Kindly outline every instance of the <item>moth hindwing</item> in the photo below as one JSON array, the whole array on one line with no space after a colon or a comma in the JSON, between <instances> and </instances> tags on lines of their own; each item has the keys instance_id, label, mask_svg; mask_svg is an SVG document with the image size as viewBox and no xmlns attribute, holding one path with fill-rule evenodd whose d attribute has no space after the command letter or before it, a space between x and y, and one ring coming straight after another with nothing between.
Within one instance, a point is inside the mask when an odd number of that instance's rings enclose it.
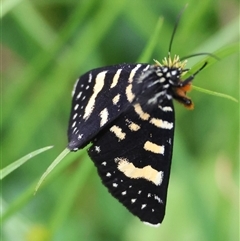
<instances>
[{"instance_id":1,"label":"moth hindwing","mask_svg":"<svg viewBox=\"0 0 240 241\"><path fill-rule=\"evenodd\" d=\"M181 62L177 55L171 60L170 56L161 63L153 65L143 64L127 64L110 66L89 71L77 80L73 92L72 107L69 124L68 133L69 142L68 148L73 151L80 149L90 142L93 142L88 152L95 165L103 183L112 195L120 201L125 207L142 221L151 225L158 226L164 218L172 154L174 131L174 111L172 99L176 99L187 107L192 108L193 104L186 94L190 87L194 75L183 81L181 80L184 69L185 62Z\"/></svg>"}]
</instances>

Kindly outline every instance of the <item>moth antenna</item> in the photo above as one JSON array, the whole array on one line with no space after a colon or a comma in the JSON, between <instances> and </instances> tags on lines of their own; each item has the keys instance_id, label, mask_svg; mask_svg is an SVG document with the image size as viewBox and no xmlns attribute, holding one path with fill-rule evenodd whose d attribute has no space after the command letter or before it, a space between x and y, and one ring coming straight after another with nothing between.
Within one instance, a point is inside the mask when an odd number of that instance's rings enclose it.
<instances>
[{"instance_id":1,"label":"moth antenna","mask_svg":"<svg viewBox=\"0 0 240 241\"><path fill-rule=\"evenodd\" d=\"M181 61L187 59L198 56L205 55L210 56L219 61L220 59L220 58L213 54L209 53L205 52L207 53L204 52L203 53L199 53L188 55L180 59Z\"/></svg>"},{"instance_id":2,"label":"moth antenna","mask_svg":"<svg viewBox=\"0 0 240 241\"><path fill-rule=\"evenodd\" d=\"M183 9L182 9L177 18L176 21L171 37L168 51L168 56L170 56L172 45L175 34L180 21L180 19L182 15L186 8L187 8L188 4L187 3Z\"/></svg>"},{"instance_id":3,"label":"moth antenna","mask_svg":"<svg viewBox=\"0 0 240 241\"><path fill-rule=\"evenodd\" d=\"M199 69L186 79L180 83L182 87L183 86L184 86L193 80L196 75L202 70L205 68L208 63L209 62L204 62L204 63Z\"/></svg>"}]
</instances>

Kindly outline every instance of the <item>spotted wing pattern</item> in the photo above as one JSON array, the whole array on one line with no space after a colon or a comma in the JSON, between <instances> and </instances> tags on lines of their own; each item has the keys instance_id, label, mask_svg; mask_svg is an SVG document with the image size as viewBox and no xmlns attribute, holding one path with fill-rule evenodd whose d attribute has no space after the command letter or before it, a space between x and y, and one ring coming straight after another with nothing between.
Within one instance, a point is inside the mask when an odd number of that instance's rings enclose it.
<instances>
[{"instance_id":1,"label":"spotted wing pattern","mask_svg":"<svg viewBox=\"0 0 240 241\"><path fill-rule=\"evenodd\" d=\"M73 90L72 110L70 117L68 132L69 143L68 148L72 151L76 151L92 141L92 145L88 152L95 164L103 183L112 195L116 198L131 212L144 222L157 227L164 219L167 197L167 192L171 163L174 133L174 117L173 98L189 109L193 109L193 102L185 95L190 89L193 78L205 65L187 79L182 80L182 75L186 72L185 61L181 62L179 56L174 56L173 60L170 56L163 60L162 64L156 61L156 65L140 64L129 64L117 65L91 70L78 79Z\"/></svg>"},{"instance_id":2,"label":"spotted wing pattern","mask_svg":"<svg viewBox=\"0 0 240 241\"><path fill-rule=\"evenodd\" d=\"M137 216L144 222L156 226L160 224L164 218L169 177L173 144L174 122L174 112L172 102L168 101L164 106L155 105L147 113L139 103L132 106L119 116L110 126L99 133L93 141L93 145L89 149L89 155L94 162L97 168L103 183L108 189L110 193L128 208L130 212Z\"/></svg>"},{"instance_id":3,"label":"spotted wing pattern","mask_svg":"<svg viewBox=\"0 0 240 241\"><path fill-rule=\"evenodd\" d=\"M76 81L72 94L72 106L69 123L68 132L68 137L69 141L68 148L71 150L76 151L90 142L93 137L97 135L100 130L119 116L129 105L132 100L126 93L127 92L126 88L133 80L135 78L143 72L148 69L149 65L147 64L124 64L120 65L117 65L95 69L86 73Z\"/></svg>"}]
</instances>

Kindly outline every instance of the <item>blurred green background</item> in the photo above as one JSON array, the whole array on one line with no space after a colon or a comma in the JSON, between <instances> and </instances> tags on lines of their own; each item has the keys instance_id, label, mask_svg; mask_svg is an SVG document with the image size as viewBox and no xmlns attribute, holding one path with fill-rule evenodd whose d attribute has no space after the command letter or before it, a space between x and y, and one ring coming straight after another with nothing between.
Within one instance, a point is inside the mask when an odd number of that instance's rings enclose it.
<instances>
[{"instance_id":1,"label":"blurred green background","mask_svg":"<svg viewBox=\"0 0 240 241\"><path fill-rule=\"evenodd\" d=\"M177 16L187 2L182 0L167 1L155 0L40 0L33 1L3 0L1 4L2 32L1 31L2 79L2 116L1 165L4 167L32 151L53 144L54 148L37 156L6 177L2 182L1 196L2 214L2 241L11 241L79 240L88 241L139 241L152 240L175 241L239 241L239 107L237 103L221 98L208 95L193 90L190 94L195 104L195 110L189 111L176 103L176 127L173 160L165 219L159 228L154 228L144 225L110 195L102 184L91 161L84 150L69 154L47 179L34 197L33 190L40 177L53 160L67 145L67 128L70 109L72 87L78 76L93 68L120 63L135 63L140 57L153 35L160 17L164 18L156 46L151 56L143 57L144 62L153 63L153 59L161 60L167 55L169 42ZM224 46L228 47L239 41L239 0L204 0L200 1L188 0L188 6L181 19L172 48L172 54L183 56L198 52L208 52L213 53ZM239 53L235 48L234 52L204 69L194 80L194 85L210 90L221 92L239 99ZM205 57L189 59L189 67Z\"/></svg>"}]
</instances>

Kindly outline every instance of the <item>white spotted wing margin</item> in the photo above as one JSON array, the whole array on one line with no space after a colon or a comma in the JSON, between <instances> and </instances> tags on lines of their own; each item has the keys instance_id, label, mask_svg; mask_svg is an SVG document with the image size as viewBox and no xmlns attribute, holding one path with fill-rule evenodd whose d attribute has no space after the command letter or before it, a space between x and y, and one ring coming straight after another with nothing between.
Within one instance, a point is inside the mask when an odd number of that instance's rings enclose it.
<instances>
[{"instance_id":1,"label":"white spotted wing margin","mask_svg":"<svg viewBox=\"0 0 240 241\"><path fill-rule=\"evenodd\" d=\"M128 107L133 99L131 93L127 96L128 92L126 90L128 85L130 85L133 79L141 74L150 65L146 64L118 64L120 65L109 66L92 70L84 74L76 82L72 94L72 104L68 130L68 148L72 151L77 151L85 146L108 124L114 120Z\"/></svg>"},{"instance_id":2,"label":"white spotted wing margin","mask_svg":"<svg viewBox=\"0 0 240 241\"><path fill-rule=\"evenodd\" d=\"M164 217L167 198L167 192L171 163L173 143L174 125L174 113L172 101L165 101L164 106L154 105L148 112L143 107L140 112L141 106L136 104L130 107L115 120L111 123L110 127L103 129L96 137L93 141L93 144L88 151L89 155L94 162L104 185L108 188L109 192L116 198L132 213L145 223L154 226L158 226L162 221Z\"/></svg>"}]
</instances>

